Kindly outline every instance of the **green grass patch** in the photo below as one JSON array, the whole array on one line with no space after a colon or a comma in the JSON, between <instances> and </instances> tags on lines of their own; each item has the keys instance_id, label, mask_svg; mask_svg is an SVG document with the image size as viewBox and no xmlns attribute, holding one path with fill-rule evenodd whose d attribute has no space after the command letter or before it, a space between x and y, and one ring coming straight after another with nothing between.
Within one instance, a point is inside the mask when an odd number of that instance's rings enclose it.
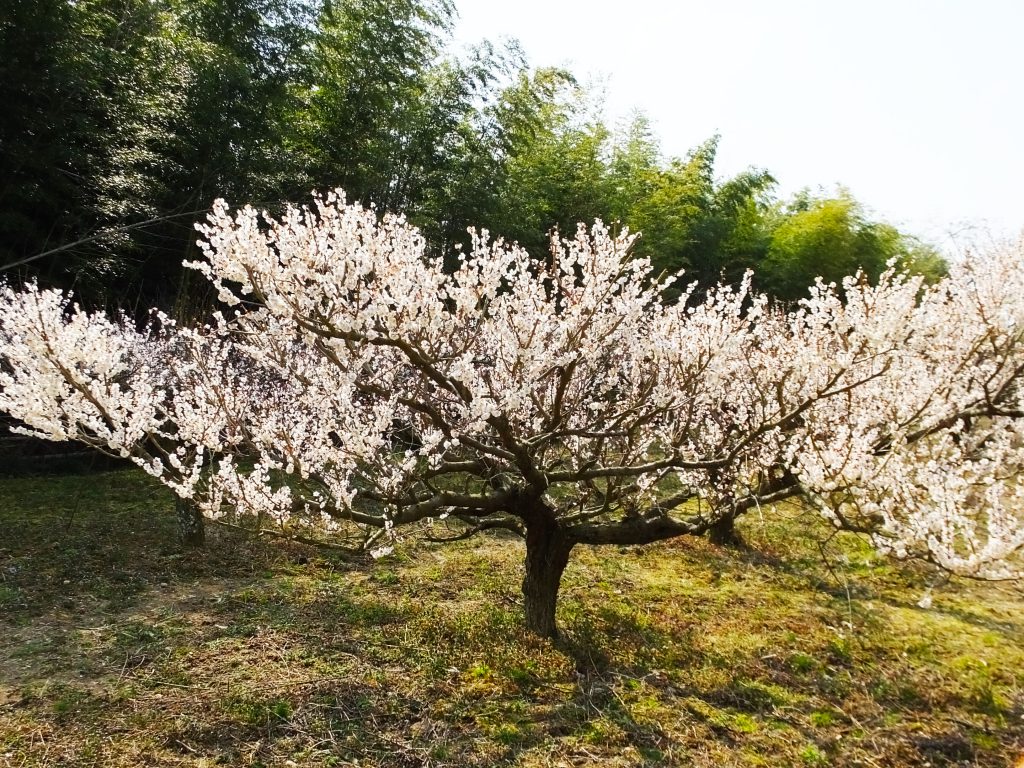
<instances>
[{"instance_id":1,"label":"green grass patch","mask_svg":"<svg viewBox=\"0 0 1024 768\"><path fill-rule=\"evenodd\" d=\"M730 552L701 540L678 540L655 546L575 550L565 575L559 611L562 639L556 643L526 633L521 616L522 543L503 535L440 546L407 539L385 560L356 559L287 542L265 542L212 526L206 551L185 553L176 545L173 506L165 491L135 472L110 472L97 475L0 480L0 529L11 533L0 544L0 759L19 766L364 766L745 766L966 765L1004 768L1024 746L1024 597L1019 585L935 584L932 573L882 562L856 537L832 537L824 564L818 544L829 532L800 510L746 520L741 531L750 549ZM934 606L925 612L916 603L930 586Z\"/></svg>"}]
</instances>

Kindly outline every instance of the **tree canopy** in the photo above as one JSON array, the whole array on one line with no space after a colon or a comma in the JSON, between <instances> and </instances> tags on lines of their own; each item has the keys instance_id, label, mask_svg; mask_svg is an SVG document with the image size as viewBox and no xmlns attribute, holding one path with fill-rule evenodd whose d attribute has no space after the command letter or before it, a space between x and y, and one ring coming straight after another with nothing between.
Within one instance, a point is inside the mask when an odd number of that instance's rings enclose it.
<instances>
[{"instance_id":1,"label":"tree canopy","mask_svg":"<svg viewBox=\"0 0 1024 768\"><path fill-rule=\"evenodd\" d=\"M356 206L334 193L275 218L250 207L234 213L220 201L202 230L202 257L188 265L206 277L223 308L205 325L180 325L164 315L149 329L78 308L58 290L4 288L0 296L0 406L40 438L81 441L129 460L165 483L196 513L321 525L365 543L432 520L435 538L503 528L526 539L524 594L527 626L542 635L554 634L558 583L574 545L637 544L725 529L751 509L769 515L777 502L799 497L839 528L858 532L898 559L920 558L952 572L985 578L1018 577L1024 545L1024 488L1018 480L1024 461L1024 261L1021 246L979 255L933 284L891 266L870 283L862 272L844 279L841 288L820 281L789 311L752 289L749 277L701 291L691 284L674 304L661 299L677 276L660 277L648 259L630 255L634 236L598 225L552 241L547 262L537 263L522 249L476 235L453 271L431 255L424 235L399 217Z\"/></svg>"},{"instance_id":2,"label":"tree canopy","mask_svg":"<svg viewBox=\"0 0 1024 768\"><path fill-rule=\"evenodd\" d=\"M893 262L921 273L933 280L945 273L945 266L929 257L919 243L901 234L892 226L868 220L859 204L846 192L835 198L814 198L803 192L791 202L785 215L770 234L764 259L760 265L760 273L764 286L776 296L791 299L801 298L805 294L808 275L816 275L829 282L840 282L844 276L861 270L868 279L875 280Z\"/></svg>"},{"instance_id":3,"label":"tree canopy","mask_svg":"<svg viewBox=\"0 0 1024 768\"><path fill-rule=\"evenodd\" d=\"M185 319L207 311L213 296L180 265L197 255L192 223L217 198L258 202L275 212L312 191L343 187L355 201L406 215L423 231L430 253L451 259L453 245L469 246L468 225L478 226L523 246L533 259L546 259L550 231L573 232L577 222L598 220L644 232L634 251L662 270L685 269L704 291L723 279L735 285L753 267L757 285L790 301L819 274L832 281L860 266L874 280L891 257L938 275L944 267L937 253L876 221L850 195L777 201L771 172L755 168L721 180L716 174L717 136L680 158L664 157L644 115L609 127L597 99L564 70L532 66L514 43L453 51L450 38L457 11L449 0L0 0L0 93L6 106L0 122L0 266L20 265L13 274L76 290L82 302L143 312L153 303Z\"/></svg>"}]
</instances>

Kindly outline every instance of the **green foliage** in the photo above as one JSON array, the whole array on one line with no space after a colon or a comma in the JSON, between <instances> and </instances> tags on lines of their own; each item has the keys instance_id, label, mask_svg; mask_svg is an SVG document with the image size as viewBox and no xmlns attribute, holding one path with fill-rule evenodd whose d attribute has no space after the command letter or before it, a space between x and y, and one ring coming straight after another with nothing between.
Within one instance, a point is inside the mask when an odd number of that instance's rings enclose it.
<instances>
[{"instance_id":1,"label":"green foliage","mask_svg":"<svg viewBox=\"0 0 1024 768\"><path fill-rule=\"evenodd\" d=\"M159 213L204 211L217 196L274 206L293 182L301 178L302 162L288 148L286 139L297 105L294 82L306 78L303 53L309 44L312 8L306 0L174 0L163 34L177 62L167 83L174 104L168 122L171 141L165 146L167 193L159 198ZM153 299L166 307L177 298L176 314L187 315L203 310L187 302L204 303L196 298L196 283L180 263L196 256L193 221L202 215L195 212L146 230L144 240L147 259L139 276L154 294L161 285L165 290Z\"/></svg>"},{"instance_id":2,"label":"green foliage","mask_svg":"<svg viewBox=\"0 0 1024 768\"><path fill-rule=\"evenodd\" d=\"M224 194L258 200L294 170L278 153L294 53L303 45L304 0L89 0L73 3L62 0L4 0L0 24L0 44L5 53L0 88L6 107L0 120L0 172L0 259L7 264L69 243L74 245L35 265L35 273L61 285L73 284L86 299L125 304L135 299L140 283L147 285L146 301L166 299L195 238L192 222L214 197Z\"/></svg>"},{"instance_id":3,"label":"green foliage","mask_svg":"<svg viewBox=\"0 0 1024 768\"><path fill-rule=\"evenodd\" d=\"M755 266L763 257L766 243L764 215L775 180L765 171L751 169L723 182L716 180L714 168L719 138L715 136L695 149L683 160L672 160L665 169L648 170L650 194L636 200L628 218L632 227L644 233L638 252L650 257L655 264L669 270L686 269L688 279L695 279L704 287L722 280L735 281L742 277L744 270Z\"/></svg>"},{"instance_id":4,"label":"green foliage","mask_svg":"<svg viewBox=\"0 0 1024 768\"><path fill-rule=\"evenodd\" d=\"M150 33L162 18L161 4L136 0L89 0L75 4L60 0L3 0L0 6L0 97L5 105L0 118L0 230L0 259L4 263L100 232L101 237L39 265L42 276L61 282L75 276L99 284L123 267L116 256L124 241L102 231L118 219L151 212L151 186L147 179L147 165L156 165L150 149L162 136L156 93L163 61Z\"/></svg>"},{"instance_id":5,"label":"green foliage","mask_svg":"<svg viewBox=\"0 0 1024 768\"><path fill-rule=\"evenodd\" d=\"M596 217L644 232L636 251L666 270L683 269L702 286L740 279L747 268L757 271L759 284L786 299L798 298L816 275L833 281L859 267L870 280L892 259L935 280L946 266L935 250L867 217L860 205L845 193L831 199L801 195L786 206L773 200L774 178L755 168L724 179L716 177L717 135L681 158L664 158L649 121L640 113L613 130L602 118L600 102L563 69L531 67L517 44L483 43L457 56L449 50L456 12L449 0L0 0L0 146L0 264L16 263L52 249L60 250L20 271L77 291L84 303L174 309L179 316L198 315L213 298L180 264L195 256L194 222L217 196L279 210L285 200L305 199L310 189L345 188L350 198L405 214L422 229L433 252L450 259L472 225L521 244L536 258L546 258L550 230L570 231Z\"/></svg>"},{"instance_id":6,"label":"green foliage","mask_svg":"<svg viewBox=\"0 0 1024 768\"><path fill-rule=\"evenodd\" d=\"M528 134L519 136L504 164L505 175L498 192L498 212L493 228L507 238L518 242L538 258L547 254L550 230L574 233L577 223L610 216L604 155L610 134L601 122L588 119L586 95L558 70L547 70L521 79L507 101L508 108L501 117L521 124L529 121L534 129Z\"/></svg>"},{"instance_id":7,"label":"green foliage","mask_svg":"<svg viewBox=\"0 0 1024 768\"><path fill-rule=\"evenodd\" d=\"M432 139L451 128L449 121L463 85L453 68L437 61L453 22L454 8L447 0L343 0L325 3L321 12L308 73L310 80L296 128L310 175L318 186L345 188L353 198L391 210L408 208L431 154L437 150Z\"/></svg>"},{"instance_id":8,"label":"green foliage","mask_svg":"<svg viewBox=\"0 0 1024 768\"><path fill-rule=\"evenodd\" d=\"M804 764L812 766L824 766L829 764L827 757L815 744L809 744L800 751L800 756Z\"/></svg>"},{"instance_id":9,"label":"green foliage","mask_svg":"<svg viewBox=\"0 0 1024 768\"><path fill-rule=\"evenodd\" d=\"M814 198L806 191L797 195L789 204L778 211L778 223L772 230L768 247L759 275L762 286L782 299L795 299L806 295L807 286L819 277L827 283L840 283L844 277L860 273L864 279L874 281L890 262L924 275L931 281L945 274L945 263L935 251L904 235L890 225L870 220L861 205L843 190L834 198Z\"/></svg>"}]
</instances>

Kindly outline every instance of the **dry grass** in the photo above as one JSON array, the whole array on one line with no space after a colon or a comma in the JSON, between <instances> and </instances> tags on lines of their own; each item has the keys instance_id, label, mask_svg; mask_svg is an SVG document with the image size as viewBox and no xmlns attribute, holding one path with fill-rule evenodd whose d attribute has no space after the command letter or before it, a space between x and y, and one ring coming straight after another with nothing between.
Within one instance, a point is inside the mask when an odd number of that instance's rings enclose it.
<instances>
[{"instance_id":1,"label":"dry grass","mask_svg":"<svg viewBox=\"0 0 1024 768\"><path fill-rule=\"evenodd\" d=\"M935 586L930 610L917 607L929 574L880 564L854 539L830 542L831 570L821 562L814 522L796 515L770 527L753 518L744 529L752 550L732 553L695 540L634 549L577 549L565 577L559 617L565 639L558 645L529 636L521 628L518 587L523 552L516 540L494 537L446 547L409 542L381 561L351 560L287 543L255 541L214 529L207 552L184 555L175 545L167 494L132 471L0 482L0 765L21 766L669 766L1013 766L1024 752L1024 594L1019 587L961 584Z\"/></svg>"}]
</instances>

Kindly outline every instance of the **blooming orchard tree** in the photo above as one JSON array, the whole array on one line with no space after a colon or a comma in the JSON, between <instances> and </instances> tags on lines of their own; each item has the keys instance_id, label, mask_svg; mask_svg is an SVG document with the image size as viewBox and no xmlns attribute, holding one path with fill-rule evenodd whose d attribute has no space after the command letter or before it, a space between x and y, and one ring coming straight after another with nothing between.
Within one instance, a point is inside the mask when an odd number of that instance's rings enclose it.
<instances>
[{"instance_id":1,"label":"blooming orchard tree","mask_svg":"<svg viewBox=\"0 0 1024 768\"><path fill-rule=\"evenodd\" d=\"M597 226L553 243L550 261L539 266L518 248L478 236L453 275L426 257L423 238L401 219L350 205L334 193L275 222L247 207L233 216L221 202L202 229L204 259L193 265L214 284L226 309L204 327L180 328L160 317L148 331L75 308L58 292L5 288L0 299L0 405L42 438L79 440L130 459L171 487L189 508L212 517L231 512L387 531L416 521L448 519L455 536L502 527L526 538L525 607L528 628L553 636L559 579L576 544L632 545L709 532L726 538L737 515L799 495L840 528L861 532L897 558L922 558L952 572L984 578L1018 578L1024 541L1024 434L1024 265L1019 247L976 256L936 286L890 270L875 287L853 276L840 289L818 283L794 312L776 310L745 284L665 306L658 298L673 278L658 278L646 260L628 258L632 237Z\"/></svg>"}]
</instances>

